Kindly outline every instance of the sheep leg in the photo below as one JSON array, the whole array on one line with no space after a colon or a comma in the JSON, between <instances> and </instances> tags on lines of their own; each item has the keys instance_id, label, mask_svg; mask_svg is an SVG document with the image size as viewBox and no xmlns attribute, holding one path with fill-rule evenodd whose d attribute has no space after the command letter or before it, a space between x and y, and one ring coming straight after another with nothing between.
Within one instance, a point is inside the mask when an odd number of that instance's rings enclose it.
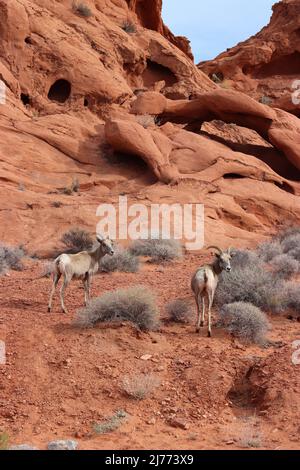
<instances>
[{"instance_id":1,"label":"sheep leg","mask_svg":"<svg viewBox=\"0 0 300 470\"><path fill-rule=\"evenodd\" d=\"M64 294L65 290L68 285L70 281L67 277L64 277L63 283L61 287L60 294L61 305L63 313L68 313L68 312L65 306L64 301Z\"/></svg>"},{"instance_id":2,"label":"sheep leg","mask_svg":"<svg viewBox=\"0 0 300 470\"><path fill-rule=\"evenodd\" d=\"M61 276L61 273L59 272L55 272L53 278L53 282L51 291L48 306L48 312L51 312L53 298L55 291L56 288L58 283Z\"/></svg>"},{"instance_id":3,"label":"sheep leg","mask_svg":"<svg viewBox=\"0 0 300 470\"><path fill-rule=\"evenodd\" d=\"M206 297L202 296L202 315L201 322L200 326L202 327L204 326L205 312L205 298Z\"/></svg>"},{"instance_id":4,"label":"sheep leg","mask_svg":"<svg viewBox=\"0 0 300 470\"><path fill-rule=\"evenodd\" d=\"M90 277L87 273L84 279L84 283L85 297L85 305L86 307L90 299Z\"/></svg>"},{"instance_id":5,"label":"sheep leg","mask_svg":"<svg viewBox=\"0 0 300 470\"><path fill-rule=\"evenodd\" d=\"M208 337L210 337L212 336L211 329L211 310L213 302L213 298L214 298L212 293L209 293L208 296L209 301L208 312Z\"/></svg>"},{"instance_id":6,"label":"sheep leg","mask_svg":"<svg viewBox=\"0 0 300 470\"><path fill-rule=\"evenodd\" d=\"M199 295L195 295L195 298L197 310L197 317L196 332L199 333L200 329L200 316L199 299Z\"/></svg>"}]
</instances>

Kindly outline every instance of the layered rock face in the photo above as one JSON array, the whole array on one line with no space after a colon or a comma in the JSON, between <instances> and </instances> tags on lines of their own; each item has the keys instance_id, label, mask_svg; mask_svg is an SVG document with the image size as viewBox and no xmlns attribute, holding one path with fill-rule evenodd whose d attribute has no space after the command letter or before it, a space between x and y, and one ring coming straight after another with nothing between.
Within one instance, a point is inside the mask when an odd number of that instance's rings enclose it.
<instances>
[{"instance_id":1,"label":"layered rock face","mask_svg":"<svg viewBox=\"0 0 300 470\"><path fill-rule=\"evenodd\" d=\"M44 0L0 0L1 23L0 78L6 87L6 100L0 107L0 167L1 189L0 239L25 245L31 252L41 252L58 239L61 232L77 224L94 231L97 222L96 209L101 202L117 202L120 193L128 195L129 203L137 199L148 205L152 202L200 202L205 204L206 226L206 240L225 245L229 243L243 245L254 243L282 224L300 220L299 191L299 119L281 110L274 110L240 93L221 88L193 64L186 41L171 34L161 19L161 1L150 2L133 0L89 0L77 3L70 0L51 2ZM71 192L74 181L80 185L80 192Z\"/></svg>"},{"instance_id":2,"label":"layered rock face","mask_svg":"<svg viewBox=\"0 0 300 470\"><path fill-rule=\"evenodd\" d=\"M269 25L265 27L256 35L221 54L214 60L200 63L199 68L225 88L231 88L245 93L263 103L289 111L300 117L299 95L296 90L300 88L300 74L300 2L296 0L283 0L273 6L273 14ZM294 93L295 99L291 99Z\"/></svg>"}]
</instances>

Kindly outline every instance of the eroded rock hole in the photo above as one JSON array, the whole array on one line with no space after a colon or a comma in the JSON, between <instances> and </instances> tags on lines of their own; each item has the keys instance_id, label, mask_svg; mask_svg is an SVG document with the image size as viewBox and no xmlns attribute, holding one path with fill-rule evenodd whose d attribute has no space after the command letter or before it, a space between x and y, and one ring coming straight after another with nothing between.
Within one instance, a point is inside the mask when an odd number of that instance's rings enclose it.
<instances>
[{"instance_id":1,"label":"eroded rock hole","mask_svg":"<svg viewBox=\"0 0 300 470\"><path fill-rule=\"evenodd\" d=\"M31 37L30 38L29 36L25 38L25 43L28 44L32 45L33 43Z\"/></svg>"},{"instance_id":2,"label":"eroded rock hole","mask_svg":"<svg viewBox=\"0 0 300 470\"><path fill-rule=\"evenodd\" d=\"M227 395L227 397L231 402L236 411L241 410L241 411L246 410L250 413L262 408L263 403L266 392L267 389L255 384L251 380L251 376L255 366L251 366L244 375L243 375L236 380Z\"/></svg>"},{"instance_id":3,"label":"eroded rock hole","mask_svg":"<svg viewBox=\"0 0 300 470\"><path fill-rule=\"evenodd\" d=\"M84 106L87 107L89 106L89 102L87 98L85 98L84 101Z\"/></svg>"},{"instance_id":4,"label":"eroded rock hole","mask_svg":"<svg viewBox=\"0 0 300 470\"><path fill-rule=\"evenodd\" d=\"M153 86L157 82L164 80L167 88L173 85L178 82L176 75L168 68L162 65L147 59L147 66L142 76L143 80L144 86L149 87Z\"/></svg>"},{"instance_id":5,"label":"eroded rock hole","mask_svg":"<svg viewBox=\"0 0 300 470\"><path fill-rule=\"evenodd\" d=\"M28 94L21 93L21 101L23 102L24 106L26 106L30 104L30 98Z\"/></svg>"},{"instance_id":6,"label":"eroded rock hole","mask_svg":"<svg viewBox=\"0 0 300 470\"><path fill-rule=\"evenodd\" d=\"M243 66L243 73L254 77L258 79L264 79L262 78L272 77L275 75L282 75L280 76L289 75L299 75L300 71L300 52L297 51L292 54L283 56L282 57L274 58L268 63L257 67L249 66Z\"/></svg>"},{"instance_id":7,"label":"eroded rock hole","mask_svg":"<svg viewBox=\"0 0 300 470\"><path fill-rule=\"evenodd\" d=\"M70 96L71 92L71 85L68 81L63 79L59 79L51 86L49 91L48 94L48 99L52 101L57 101L55 102L63 103L67 101Z\"/></svg>"},{"instance_id":8,"label":"eroded rock hole","mask_svg":"<svg viewBox=\"0 0 300 470\"><path fill-rule=\"evenodd\" d=\"M284 182L281 184L277 182L273 183L280 189L283 190L288 193L293 194L295 195L295 191L293 187L287 183L285 182Z\"/></svg>"},{"instance_id":9,"label":"eroded rock hole","mask_svg":"<svg viewBox=\"0 0 300 470\"><path fill-rule=\"evenodd\" d=\"M235 179L243 179L247 177L245 176L240 174L232 173L226 173L228 174L224 174L223 178L226 179L230 179L228 180Z\"/></svg>"}]
</instances>

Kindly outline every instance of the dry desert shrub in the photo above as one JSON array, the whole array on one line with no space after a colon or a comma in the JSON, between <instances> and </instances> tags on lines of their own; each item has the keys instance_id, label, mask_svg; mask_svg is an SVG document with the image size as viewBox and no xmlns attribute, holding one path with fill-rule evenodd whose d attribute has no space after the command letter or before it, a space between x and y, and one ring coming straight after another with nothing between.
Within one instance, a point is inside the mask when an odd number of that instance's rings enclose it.
<instances>
[{"instance_id":1,"label":"dry desert shrub","mask_svg":"<svg viewBox=\"0 0 300 470\"><path fill-rule=\"evenodd\" d=\"M273 270L278 276L286 279L298 273L300 268L300 265L298 261L287 254L281 254L272 259L271 265Z\"/></svg>"},{"instance_id":2,"label":"dry desert shrub","mask_svg":"<svg viewBox=\"0 0 300 470\"><path fill-rule=\"evenodd\" d=\"M297 234L294 234L284 238L284 239L281 243L283 250L284 253L286 253L290 251L298 248L299 250L300 246L300 232L299 234L295 233Z\"/></svg>"},{"instance_id":3,"label":"dry desert shrub","mask_svg":"<svg viewBox=\"0 0 300 470\"><path fill-rule=\"evenodd\" d=\"M73 11L79 15L87 18L92 16L92 12L90 8L84 3L78 3L74 2L72 7Z\"/></svg>"},{"instance_id":4,"label":"dry desert shrub","mask_svg":"<svg viewBox=\"0 0 300 470\"><path fill-rule=\"evenodd\" d=\"M80 326L91 326L99 322L113 322L128 321L135 325L142 330L153 330L157 329L159 322L159 315L154 296L152 292L144 286L136 286L125 289L120 289L106 293L100 297L94 299L84 308L78 311L76 323Z\"/></svg>"},{"instance_id":5,"label":"dry desert shrub","mask_svg":"<svg viewBox=\"0 0 300 470\"><path fill-rule=\"evenodd\" d=\"M282 254L282 248L281 243L277 240L272 240L263 243L258 246L257 253L260 258L266 263L270 262L273 258Z\"/></svg>"},{"instance_id":6,"label":"dry desert shrub","mask_svg":"<svg viewBox=\"0 0 300 470\"><path fill-rule=\"evenodd\" d=\"M147 397L159 386L161 382L159 378L153 374L135 374L137 375L125 376L123 380L123 389L128 396L137 400L141 400Z\"/></svg>"},{"instance_id":7,"label":"dry desert shrub","mask_svg":"<svg viewBox=\"0 0 300 470\"><path fill-rule=\"evenodd\" d=\"M152 263L160 263L174 260L182 256L182 249L181 245L177 240L171 239L158 238L156 239L142 239L134 241L131 245L129 249L131 253L137 256L149 256Z\"/></svg>"},{"instance_id":8,"label":"dry desert shrub","mask_svg":"<svg viewBox=\"0 0 300 470\"><path fill-rule=\"evenodd\" d=\"M300 247L299 247L288 251L287 254L288 255L299 262L300 262Z\"/></svg>"},{"instance_id":9,"label":"dry desert shrub","mask_svg":"<svg viewBox=\"0 0 300 470\"><path fill-rule=\"evenodd\" d=\"M0 273L5 271L7 269L11 269L17 271L21 271L24 267L22 261L25 255L24 251L22 247L15 247L8 245L4 244L0 244Z\"/></svg>"},{"instance_id":10,"label":"dry desert shrub","mask_svg":"<svg viewBox=\"0 0 300 470\"><path fill-rule=\"evenodd\" d=\"M113 256L106 255L101 259L100 264L100 270L106 272L129 272L134 273L138 271L140 263L139 258L131 253L131 252L120 247L118 247Z\"/></svg>"},{"instance_id":11,"label":"dry desert shrub","mask_svg":"<svg viewBox=\"0 0 300 470\"><path fill-rule=\"evenodd\" d=\"M126 22L125 20L121 27L123 30L129 34L131 34L136 33L137 29L135 24L132 21L128 20Z\"/></svg>"},{"instance_id":12,"label":"dry desert shrub","mask_svg":"<svg viewBox=\"0 0 300 470\"><path fill-rule=\"evenodd\" d=\"M167 320L172 321L176 323L190 323L193 316L193 312L189 303L185 301L180 299L176 299L166 305Z\"/></svg>"},{"instance_id":13,"label":"dry desert shrub","mask_svg":"<svg viewBox=\"0 0 300 470\"><path fill-rule=\"evenodd\" d=\"M98 423L94 424L93 428L95 433L98 434L105 434L114 431L120 427L126 419L128 415L127 414L126 412L122 410L118 410L114 415L108 418L104 421L102 423Z\"/></svg>"},{"instance_id":14,"label":"dry desert shrub","mask_svg":"<svg viewBox=\"0 0 300 470\"><path fill-rule=\"evenodd\" d=\"M270 328L270 325L266 316L260 309L249 303L245 302L235 302L235 303L224 305L220 312L220 325L232 334L247 343L253 343L261 345L265 344L266 340L265 336Z\"/></svg>"},{"instance_id":15,"label":"dry desert shrub","mask_svg":"<svg viewBox=\"0 0 300 470\"><path fill-rule=\"evenodd\" d=\"M62 235L61 240L67 249L67 253L75 253L86 250L90 250L93 246L93 240L88 232L82 229L76 227L66 232Z\"/></svg>"}]
</instances>

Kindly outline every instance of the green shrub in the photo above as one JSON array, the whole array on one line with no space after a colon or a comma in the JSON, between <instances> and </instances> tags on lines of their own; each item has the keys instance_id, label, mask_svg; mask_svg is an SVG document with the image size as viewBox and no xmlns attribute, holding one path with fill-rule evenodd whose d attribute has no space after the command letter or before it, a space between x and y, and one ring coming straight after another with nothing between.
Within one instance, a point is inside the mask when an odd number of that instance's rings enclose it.
<instances>
[{"instance_id":1,"label":"green shrub","mask_svg":"<svg viewBox=\"0 0 300 470\"><path fill-rule=\"evenodd\" d=\"M132 323L142 330L153 330L157 328L159 323L158 316L158 311L154 297L151 291L144 286L136 286L125 289L120 289L106 293L100 297L94 299L84 308L80 310L77 315L77 324L83 326L91 326L99 322L112 322L127 321Z\"/></svg>"}]
</instances>

